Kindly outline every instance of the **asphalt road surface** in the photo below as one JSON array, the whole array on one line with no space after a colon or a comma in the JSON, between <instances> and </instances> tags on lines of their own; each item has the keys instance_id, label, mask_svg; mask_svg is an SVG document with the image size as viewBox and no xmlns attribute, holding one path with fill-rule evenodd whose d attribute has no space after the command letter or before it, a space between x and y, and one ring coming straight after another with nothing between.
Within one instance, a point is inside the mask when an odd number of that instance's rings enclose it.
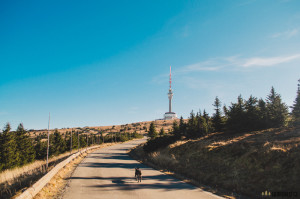
<instances>
[{"instance_id":1,"label":"asphalt road surface","mask_svg":"<svg viewBox=\"0 0 300 199\"><path fill-rule=\"evenodd\" d=\"M127 153L129 149L145 141L144 139L140 140L136 140L100 149L89 154L78 166L75 170L64 193L63 198L68 199L75 199L79 198L84 199L94 198L113 199L185 199L222 198L205 191L204 191L199 188L186 183L140 163L130 157ZM134 179L135 167L140 167L142 171L142 181L140 184Z\"/></svg>"}]
</instances>

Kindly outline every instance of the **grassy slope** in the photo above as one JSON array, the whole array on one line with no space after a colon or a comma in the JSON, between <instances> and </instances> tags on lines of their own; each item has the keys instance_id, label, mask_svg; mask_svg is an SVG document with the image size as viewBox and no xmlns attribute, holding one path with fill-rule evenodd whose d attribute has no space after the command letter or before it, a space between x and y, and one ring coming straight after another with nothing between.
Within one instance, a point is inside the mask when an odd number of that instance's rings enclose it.
<instances>
[{"instance_id":1,"label":"grassy slope","mask_svg":"<svg viewBox=\"0 0 300 199\"><path fill-rule=\"evenodd\" d=\"M172 171L176 173L181 174L195 180L200 183L208 185L212 187L221 187L236 192L254 197L259 195L262 191L299 191L300 179L300 128L283 128L281 129L272 129L233 136L229 136L223 133L215 133L197 140L179 141L159 151L147 155L141 154L149 161L153 163L160 168Z\"/></svg>"}]
</instances>

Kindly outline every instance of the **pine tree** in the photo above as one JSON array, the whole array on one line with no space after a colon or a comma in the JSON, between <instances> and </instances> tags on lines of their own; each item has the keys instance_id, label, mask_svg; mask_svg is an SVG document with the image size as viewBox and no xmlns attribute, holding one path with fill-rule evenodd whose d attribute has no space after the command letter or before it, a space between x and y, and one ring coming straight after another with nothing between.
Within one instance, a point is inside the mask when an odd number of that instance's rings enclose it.
<instances>
[{"instance_id":1,"label":"pine tree","mask_svg":"<svg viewBox=\"0 0 300 199\"><path fill-rule=\"evenodd\" d=\"M180 137L181 136L180 133L178 124L176 120L174 120L172 126L172 134L176 137Z\"/></svg>"},{"instance_id":2,"label":"pine tree","mask_svg":"<svg viewBox=\"0 0 300 199\"><path fill-rule=\"evenodd\" d=\"M184 121L182 115L180 118L179 124L178 131L177 135L179 139L181 136L187 136L188 132L187 134L187 125Z\"/></svg>"},{"instance_id":3,"label":"pine tree","mask_svg":"<svg viewBox=\"0 0 300 199\"><path fill-rule=\"evenodd\" d=\"M36 159L41 160L45 159L47 155L47 142L42 142L41 139L37 139L36 146L35 144L34 150L35 148Z\"/></svg>"},{"instance_id":4,"label":"pine tree","mask_svg":"<svg viewBox=\"0 0 300 199\"><path fill-rule=\"evenodd\" d=\"M208 112L207 114L204 108L203 112L203 116L206 120L208 122L210 118L208 114Z\"/></svg>"},{"instance_id":5,"label":"pine tree","mask_svg":"<svg viewBox=\"0 0 300 199\"><path fill-rule=\"evenodd\" d=\"M264 129L268 128L269 123L268 118L268 111L266 106L266 102L262 99L259 99L258 101L258 105L259 111L258 118L259 122L258 123L259 129Z\"/></svg>"},{"instance_id":6,"label":"pine tree","mask_svg":"<svg viewBox=\"0 0 300 199\"><path fill-rule=\"evenodd\" d=\"M166 135L165 134L165 130L164 132L163 126L160 130L160 131L159 135L162 136Z\"/></svg>"},{"instance_id":7,"label":"pine tree","mask_svg":"<svg viewBox=\"0 0 300 199\"><path fill-rule=\"evenodd\" d=\"M297 95L293 105L292 108L292 116L293 122L295 125L299 125L300 123L300 79L297 81L299 82L298 85Z\"/></svg>"},{"instance_id":8,"label":"pine tree","mask_svg":"<svg viewBox=\"0 0 300 199\"><path fill-rule=\"evenodd\" d=\"M35 151L31 140L27 134L26 130L24 128L22 122L18 127L16 132L16 136L17 150L20 155L20 165L22 165L33 162L35 158Z\"/></svg>"},{"instance_id":9,"label":"pine tree","mask_svg":"<svg viewBox=\"0 0 300 199\"><path fill-rule=\"evenodd\" d=\"M241 94L240 96L239 94L237 103L231 103L231 105L228 110L227 115L227 121L225 126L227 130L228 130L235 133L237 132L241 132L246 130L245 125L246 122L245 117L245 106L244 99L243 101Z\"/></svg>"},{"instance_id":10,"label":"pine tree","mask_svg":"<svg viewBox=\"0 0 300 199\"><path fill-rule=\"evenodd\" d=\"M213 105L215 108L215 112L212 118L213 128L214 126L215 131L217 131L218 132L223 130L223 126L224 126L222 119L221 110L221 102L218 98L217 96L215 99L215 101Z\"/></svg>"},{"instance_id":11,"label":"pine tree","mask_svg":"<svg viewBox=\"0 0 300 199\"><path fill-rule=\"evenodd\" d=\"M11 128L9 123L7 123L5 127L1 136L0 147L1 154L0 161L1 163L0 168L1 166L0 170L13 168L19 165L20 165L20 161L19 154L17 150L17 145L16 141L15 132L11 132Z\"/></svg>"},{"instance_id":12,"label":"pine tree","mask_svg":"<svg viewBox=\"0 0 300 199\"><path fill-rule=\"evenodd\" d=\"M186 135L189 139L190 138L196 137L197 133L197 120L193 111L191 111L190 116L188 120L188 121L187 125L184 125L183 123L182 127L184 131L185 131L187 132L183 132L185 136ZM179 129L180 127L181 125L179 125Z\"/></svg>"},{"instance_id":13,"label":"pine tree","mask_svg":"<svg viewBox=\"0 0 300 199\"><path fill-rule=\"evenodd\" d=\"M272 87L270 93L267 97L267 106L268 113L269 127L280 127L285 125L288 114L288 109L286 104L282 102L281 97L280 95L276 93L274 87Z\"/></svg>"},{"instance_id":14,"label":"pine tree","mask_svg":"<svg viewBox=\"0 0 300 199\"><path fill-rule=\"evenodd\" d=\"M259 109L257 103L258 102L257 98L256 98L251 95L247 101L245 103L245 127L247 131L259 130Z\"/></svg>"},{"instance_id":15,"label":"pine tree","mask_svg":"<svg viewBox=\"0 0 300 199\"><path fill-rule=\"evenodd\" d=\"M149 139L153 139L158 136L157 135L156 128L154 122L151 122L149 129L148 136L151 138Z\"/></svg>"},{"instance_id":16,"label":"pine tree","mask_svg":"<svg viewBox=\"0 0 300 199\"><path fill-rule=\"evenodd\" d=\"M60 133L56 130L55 130L51 144L51 154L58 155L65 152L66 150L67 149L65 140L63 139Z\"/></svg>"}]
</instances>

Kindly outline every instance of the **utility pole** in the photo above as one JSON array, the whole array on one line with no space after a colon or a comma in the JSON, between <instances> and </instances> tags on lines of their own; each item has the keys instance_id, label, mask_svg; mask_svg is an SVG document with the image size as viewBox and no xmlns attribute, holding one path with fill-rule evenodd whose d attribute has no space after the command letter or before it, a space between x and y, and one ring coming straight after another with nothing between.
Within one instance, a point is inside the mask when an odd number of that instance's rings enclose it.
<instances>
[{"instance_id":1,"label":"utility pole","mask_svg":"<svg viewBox=\"0 0 300 199\"><path fill-rule=\"evenodd\" d=\"M78 137L78 153L79 151L80 145L79 132L80 131L77 131Z\"/></svg>"},{"instance_id":2,"label":"utility pole","mask_svg":"<svg viewBox=\"0 0 300 199\"><path fill-rule=\"evenodd\" d=\"M87 134L87 149L88 147L88 132Z\"/></svg>"},{"instance_id":3,"label":"utility pole","mask_svg":"<svg viewBox=\"0 0 300 199\"><path fill-rule=\"evenodd\" d=\"M48 170L48 164L49 150L49 134L50 120L50 113L49 111L49 115L48 128L48 134L47 138L48 136L47 145L47 154L46 167L47 172Z\"/></svg>"},{"instance_id":4,"label":"utility pole","mask_svg":"<svg viewBox=\"0 0 300 199\"><path fill-rule=\"evenodd\" d=\"M70 155L72 152L72 128L71 131L70 136L71 134L70 143Z\"/></svg>"}]
</instances>

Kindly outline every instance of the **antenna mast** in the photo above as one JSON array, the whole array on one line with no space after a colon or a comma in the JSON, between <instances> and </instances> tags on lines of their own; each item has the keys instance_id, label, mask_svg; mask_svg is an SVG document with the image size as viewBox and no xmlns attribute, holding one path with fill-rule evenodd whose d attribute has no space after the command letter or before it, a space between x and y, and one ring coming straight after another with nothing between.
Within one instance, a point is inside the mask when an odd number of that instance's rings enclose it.
<instances>
[{"instance_id":1,"label":"antenna mast","mask_svg":"<svg viewBox=\"0 0 300 199\"><path fill-rule=\"evenodd\" d=\"M170 88L171 90L171 81L172 83L171 74L171 65L170 68L170 81L169 79Z\"/></svg>"},{"instance_id":2,"label":"antenna mast","mask_svg":"<svg viewBox=\"0 0 300 199\"><path fill-rule=\"evenodd\" d=\"M47 156L46 165L46 169L48 172L48 164L49 150L49 134L50 120L50 113L49 111L49 116L48 127L48 131L47 135L48 133L47 138L48 136L47 143Z\"/></svg>"}]
</instances>

